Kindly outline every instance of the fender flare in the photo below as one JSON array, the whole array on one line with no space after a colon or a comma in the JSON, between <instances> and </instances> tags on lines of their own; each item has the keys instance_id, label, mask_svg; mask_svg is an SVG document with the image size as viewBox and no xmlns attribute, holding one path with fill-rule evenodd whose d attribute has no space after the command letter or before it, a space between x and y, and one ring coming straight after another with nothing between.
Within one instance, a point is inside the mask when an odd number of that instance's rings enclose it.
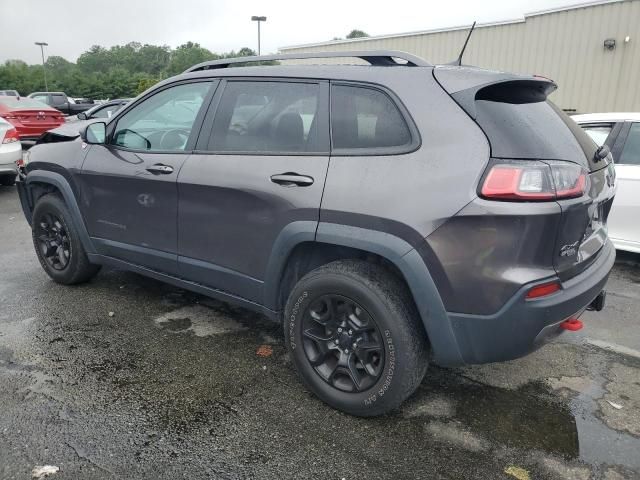
<instances>
[{"instance_id":1,"label":"fender flare","mask_svg":"<svg viewBox=\"0 0 640 480\"><path fill-rule=\"evenodd\" d=\"M29 201L32 207L35 207L31 192L30 184L39 183L50 184L57 188L61 194L70 212L72 222L75 229L85 250L89 254L96 254L96 250L91 241L78 204L72 189L67 179L59 173L43 170L33 170L28 173L25 180Z\"/></svg>"},{"instance_id":2,"label":"fender flare","mask_svg":"<svg viewBox=\"0 0 640 480\"><path fill-rule=\"evenodd\" d=\"M308 221L290 223L280 234L275 243L269 260L265 278L264 300L267 307L275 308L277 297L279 282L290 253L300 242L311 241L354 248L377 254L391 262L399 269L408 285L419 312L431 345L434 362L440 365L454 366L464 364L450 320L429 270L417 250L400 237L384 232L346 225Z\"/></svg>"}]
</instances>

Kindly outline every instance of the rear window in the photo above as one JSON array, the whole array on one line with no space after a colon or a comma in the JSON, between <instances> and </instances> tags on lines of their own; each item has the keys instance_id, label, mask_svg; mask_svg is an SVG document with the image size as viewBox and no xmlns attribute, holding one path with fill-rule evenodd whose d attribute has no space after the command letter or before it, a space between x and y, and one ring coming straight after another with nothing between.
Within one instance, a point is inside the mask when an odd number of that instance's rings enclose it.
<instances>
[{"instance_id":1,"label":"rear window","mask_svg":"<svg viewBox=\"0 0 640 480\"><path fill-rule=\"evenodd\" d=\"M332 145L334 149L363 149L397 147L410 146L412 139L409 128L398 108L388 95L376 89L342 85L333 85L331 92Z\"/></svg>"},{"instance_id":2,"label":"rear window","mask_svg":"<svg viewBox=\"0 0 640 480\"><path fill-rule=\"evenodd\" d=\"M476 100L475 104L477 115L476 120L485 132L491 144L492 156L497 158L536 159L550 159L565 160L584 163L584 158L593 159L597 146L582 130L576 123L549 101L529 103L510 103L487 100Z\"/></svg>"},{"instance_id":3,"label":"rear window","mask_svg":"<svg viewBox=\"0 0 640 480\"><path fill-rule=\"evenodd\" d=\"M0 104L1 104L13 110L43 109L51 109L47 104L31 98L22 98L18 99L13 97L0 97Z\"/></svg>"}]
</instances>

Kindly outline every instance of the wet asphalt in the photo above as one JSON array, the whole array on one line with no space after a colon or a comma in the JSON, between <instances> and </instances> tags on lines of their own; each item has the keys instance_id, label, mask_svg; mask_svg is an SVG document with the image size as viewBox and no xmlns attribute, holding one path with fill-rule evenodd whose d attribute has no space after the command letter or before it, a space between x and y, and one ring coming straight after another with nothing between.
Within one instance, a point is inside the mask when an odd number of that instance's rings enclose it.
<instances>
[{"instance_id":1,"label":"wet asphalt","mask_svg":"<svg viewBox=\"0 0 640 480\"><path fill-rule=\"evenodd\" d=\"M29 479L34 466L52 465L59 468L53 479L302 478L325 479L395 478L454 479L640 479L640 256L621 255L610 278L608 304L604 312L584 314L585 328L576 334L566 334L528 357L512 362L455 369L431 367L418 392L398 411L382 418L356 419L327 407L303 388L286 356L280 327L257 315L130 273L104 269L88 284L68 288L52 283L39 266L14 188L1 187L0 192L0 466L0 479Z\"/></svg>"}]
</instances>

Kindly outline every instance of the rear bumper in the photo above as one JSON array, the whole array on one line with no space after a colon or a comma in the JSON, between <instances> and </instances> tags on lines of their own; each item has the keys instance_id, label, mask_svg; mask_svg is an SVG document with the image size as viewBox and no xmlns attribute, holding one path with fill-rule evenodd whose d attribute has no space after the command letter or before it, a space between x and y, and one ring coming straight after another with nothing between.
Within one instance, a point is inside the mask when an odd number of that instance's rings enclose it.
<instances>
[{"instance_id":1,"label":"rear bumper","mask_svg":"<svg viewBox=\"0 0 640 480\"><path fill-rule=\"evenodd\" d=\"M609 239L596 260L588 269L576 276L562 283L562 290L549 296L526 301L526 292L538 283L547 283L550 279L523 286L497 313L491 315L479 315L448 313L461 356L465 363L474 364L510 360L528 354L564 331L559 325L565 319L582 313L604 288L615 259L615 248Z\"/></svg>"}]
</instances>

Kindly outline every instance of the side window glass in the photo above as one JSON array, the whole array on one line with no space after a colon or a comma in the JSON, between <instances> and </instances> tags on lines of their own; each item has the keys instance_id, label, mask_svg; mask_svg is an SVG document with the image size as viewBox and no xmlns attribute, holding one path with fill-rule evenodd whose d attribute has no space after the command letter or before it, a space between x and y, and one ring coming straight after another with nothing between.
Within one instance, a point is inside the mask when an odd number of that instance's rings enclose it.
<instances>
[{"instance_id":1,"label":"side window glass","mask_svg":"<svg viewBox=\"0 0 640 480\"><path fill-rule=\"evenodd\" d=\"M37 95L33 97L32 98L46 104L49 104L48 97L47 95Z\"/></svg>"},{"instance_id":2,"label":"side window glass","mask_svg":"<svg viewBox=\"0 0 640 480\"><path fill-rule=\"evenodd\" d=\"M365 149L387 147L400 147L411 144L411 136L409 128L397 107L389 97L381 91L369 88L340 85L333 85L331 91L331 121L333 149Z\"/></svg>"},{"instance_id":3,"label":"side window glass","mask_svg":"<svg viewBox=\"0 0 640 480\"><path fill-rule=\"evenodd\" d=\"M115 112L122 106L118 105L110 105L96 110L91 116L91 118L104 118L106 119L111 118L114 112Z\"/></svg>"},{"instance_id":4,"label":"side window glass","mask_svg":"<svg viewBox=\"0 0 640 480\"><path fill-rule=\"evenodd\" d=\"M65 97L62 95L58 95L54 94L53 93L52 98L53 105L60 106L58 105L63 105L65 102Z\"/></svg>"},{"instance_id":5,"label":"side window glass","mask_svg":"<svg viewBox=\"0 0 640 480\"><path fill-rule=\"evenodd\" d=\"M229 81L226 86L215 115L212 135L208 146L209 150L227 152L319 152L317 112L319 97L319 85L310 83Z\"/></svg>"},{"instance_id":6,"label":"side window glass","mask_svg":"<svg viewBox=\"0 0 640 480\"><path fill-rule=\"evenodd\" d=\"M197 115L210 86L210 82L199 82L179 85L165 89L146 99L129 111L118 120L113 137L112 143L123 147L138 150L163 151L181 151L185 149L188 140Z\"/></svg>"},{"instance_id":7,"label":"side window glass","mask_svg":"<svg viewBox=\"0 0 640 480\"><path fill-rule=\"evenodd\" d=\"M584 125L582 127L585 132L598 146L602 146L604 144L612 129L612 125Z\"/></svg>"},{"instance_id":8,"label":"side window glass","mask_svg":"<svg viewBox=\"0 0 640 480\"><path fill-rule=\"evenodd\" d=\"M618 162L616 163L625 164L640 165L640 123L633 123L629 131L622 153Z\"/></svg>"}]
</instances>

